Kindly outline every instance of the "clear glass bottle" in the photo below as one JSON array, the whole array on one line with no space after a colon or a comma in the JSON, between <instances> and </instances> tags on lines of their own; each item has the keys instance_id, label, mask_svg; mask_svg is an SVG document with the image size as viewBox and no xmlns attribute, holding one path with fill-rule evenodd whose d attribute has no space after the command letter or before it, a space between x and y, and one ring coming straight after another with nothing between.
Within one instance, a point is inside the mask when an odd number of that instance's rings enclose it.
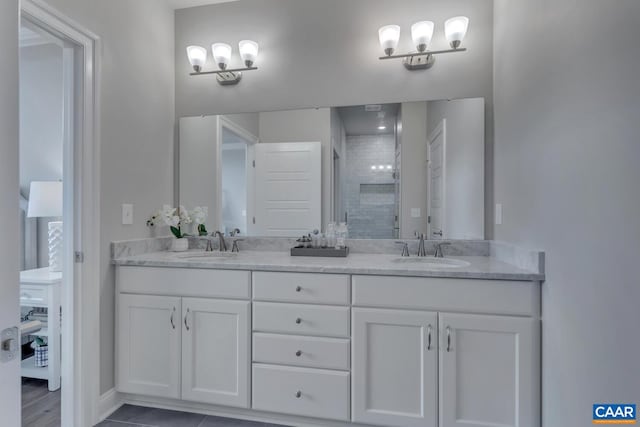
<instances>
[{"instance_id":1,"label":"clear glass bottle","mask_svg":"<svg viewBox=\"0 0 640 427\"><path fill-rule=\"evenodd\" d=\"M347 224L343 222L341 222L338 226L336 230L336 243L335 247L338 249L341 249L346 247L346 243L348 236L348 231Z\"/></svg>"},{"instance_id":2,"label":"clear glass bottle","mask_svg":"<svg viewBox=\"0 0 640 427\"><path fill-rule=\"evenodd\" d=\"M326 232L325 235L326 235L327 247L328 247L332 248L336 246L336 226L335 222L329 222L327 226Z\"/></svg>"}]
</instances>

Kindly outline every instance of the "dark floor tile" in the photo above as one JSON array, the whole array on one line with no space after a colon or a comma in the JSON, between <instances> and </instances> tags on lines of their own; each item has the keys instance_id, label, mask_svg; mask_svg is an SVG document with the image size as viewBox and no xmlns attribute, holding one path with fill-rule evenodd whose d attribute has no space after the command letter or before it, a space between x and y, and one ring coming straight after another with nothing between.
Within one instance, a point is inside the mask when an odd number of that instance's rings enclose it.
<instances>
[{"instance_id":1,"label":"dark floor tile","mask_svg":"<svg viewBox=\"0 0 640 427\"><path fill-rule=\"evenodd\" d=\"M228 418L212 416L207 416L204 420L199 427L284 427L273 424L245 420Z\"/></svg>"},{"instance_id":2,"label":"dark floor tile","mask_svg":"<svg viewBox=\"0 0 640 427\"><path fill-rule=\"evenodd\" d=\"M145 427L145 426L138 424L134 424L126 422L114 421L110 420L106 420L96 425L95 427Z\"/></svg>"},{"instance_id":3,"label":"dark floor tile","mask_svg":"<svg viewBox=\"0 0 640 427\"><path fill-rule=\"evenodd\" d=\"M206 416L199 414L175 411L129 405L124 405L106 419L112 421L124 421L129 423L146 425L156 427L198 427Z\"/></svg>"}]
</instances>

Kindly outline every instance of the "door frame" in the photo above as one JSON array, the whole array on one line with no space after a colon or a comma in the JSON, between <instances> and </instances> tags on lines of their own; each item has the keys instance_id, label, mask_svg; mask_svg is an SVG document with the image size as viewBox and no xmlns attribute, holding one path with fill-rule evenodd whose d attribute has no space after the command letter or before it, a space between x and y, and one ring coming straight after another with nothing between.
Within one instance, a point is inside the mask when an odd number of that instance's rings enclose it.
<instances>
[{"instance_id":1,"label":"door frame","mask_svg":"<svg viewBox=\"0 0 640 427\"><path fill-rule=\"evenodd\" d=\"M447 119L443 118L429 135L427 139L427 216L427 238L430 239L432 231L432 222L429 220L431 216L431 195L432 191L431 180L432 169L431 152L431 146L433 141L441 134L443 135L442 150L442 163L441 167L442 171L442 182L443 190L441 196L441 201L442 205L441 210L441 227L442 235L440 240L445 240L446 216L446 141L446 123Z\"/></svg>"},{"instance_id":2,"label":"door frame","mask_svg":"<svg viewBox=\"0 0 640 427\"><path fill-rule=\"evenodd\" d=\"M62 393L61 412L64 425L73 426L93 425L97 420L96 408L99 398L99 377L94 374L100 371L99 348L99 311L94 308L99 307L100 259L100 161L100 131L100 38L88 29L65 16L41 0L21 0L20 5L20 16L74 45L75 61L73 69L65 71L65 81L74 81L74 97L68 100L73 106L73 126L70 121L64 124L72 139L72 144L66 144L64 155L65 162L64 181L73 183L72 191L64 190L65 220L74 225L65 229L65 275L73 278L72 285L64 287L61 294L63 307L72 307L62 316L62 351L65 356L62 360Z\"/></svg>"},{"instance_id":3,"label":"door frame","mask_svg":"<svg viewBox=\"0 0 640 427\"><path fill-rule=\"evenodd\" d=\"M217 115L216 128L217 132L216 139L216 186L215 205L213 215L216 230L221 230L223 220L222 219L222 144L223 128L226 128L232 132L240 136L248 142L246 153L246 173L247 195L247 235L251 235L253 224L251 220L254 214L255 192L254 183L254 171L253 162L255 159L255 145L259 143L259 138L249 131L222 115Z\"/></svg>"}]
</instances>

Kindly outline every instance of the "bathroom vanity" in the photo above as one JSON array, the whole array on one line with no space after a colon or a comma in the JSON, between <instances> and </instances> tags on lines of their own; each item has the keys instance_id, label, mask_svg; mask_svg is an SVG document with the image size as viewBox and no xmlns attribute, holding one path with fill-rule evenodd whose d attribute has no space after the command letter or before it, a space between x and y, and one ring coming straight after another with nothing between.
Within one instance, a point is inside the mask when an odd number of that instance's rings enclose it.
<instances>
[{"instance_id":1,"label":"bathroom vanity","mask_svg":"<svg viewBox=\"0 0 640 427\"><path fill-rule=\"evenodd\" d=\"M117 280L116 355L116 387L125 402L181 409L298 426L328 425L437 426L539 426L540 411L540 282L544 279L541 253L538 268L520 268L495 256L502 251L486 241L486 256L459 256L439 261L433 258L402 258L393 254L351 253L347 259L292 257L281 251L244 251L236 255L197 251L178 254L161 251L115 256Z\"/></svg>"}]
</instances>

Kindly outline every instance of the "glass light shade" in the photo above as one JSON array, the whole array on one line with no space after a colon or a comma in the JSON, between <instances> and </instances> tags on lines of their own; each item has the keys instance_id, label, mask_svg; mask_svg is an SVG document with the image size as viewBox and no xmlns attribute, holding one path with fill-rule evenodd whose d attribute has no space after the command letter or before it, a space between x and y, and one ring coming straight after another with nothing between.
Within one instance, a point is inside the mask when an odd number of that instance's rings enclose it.
<instances>
[{"instance_id":1,"label":"glass light shade","mask_svg":"<svg viewBox=\"0 0 640 427\"><path fill-rule=\"evenodd\" d=\"M445 35L451 46L451 47L455 49L459 47L463 40L467 32L468 27L469 23L469 19L464 16L458 16L448 19L445 23Z\"/></svg>"},{"instance_id":2,"label":"glass light shade","mask_svg":"<svg viewBox=\"0 0 640 427\"><path fill-rule=\"evenodd\" d=\"M387 25L379 28L379 41L382 48L387 56L392 55L396 48L397 48L400 36L400 26L396 25Z\"/></svg>"},{"instance_id":3,"label":"glass light shade","mask_svg":"<svg viewBox=\"0 0 640 427\"><path fill-rule=\"evenodd\" d=\"M196 72L200 72L205 64L207 56L207 50L200 46L193 45L186 48L189 61L193 68Z\"/></svg>"},{"instance_id":4,"label":"glass light shade","mask_svg":"<svg viewBox=\"0 0 640 427\"><path fill-rule=\"evenodd\" d=\"M249 40L243 40L239 42L239 51L243 61L247 67L252 67L258 56L259 46L257 42Z\"/></svg>"},{"instance_id":5,"label":"glass light shade","mask_svg":"<svg viewBox=\"0 0 640 427\"><path fill-rule=\"evenodd\" d=\"M213 56L216 63L221 70L225 70L229 63L231 57L232 49L230 45L223 43L214 43L212 47Z\"/></svg>"},{"instance_id":6,"label":"glass light shade","mask_svg":"<svg viewBox=\"0 0 640 427\"><path fill-rule=\"evenodd\" d=\"M414 23L411 27L411 32L412 38L414 45L419 52L424 52L427 48L432 39L434 28L434 23L431 21L422 21Z\"/></svg>"}]
</instances>

